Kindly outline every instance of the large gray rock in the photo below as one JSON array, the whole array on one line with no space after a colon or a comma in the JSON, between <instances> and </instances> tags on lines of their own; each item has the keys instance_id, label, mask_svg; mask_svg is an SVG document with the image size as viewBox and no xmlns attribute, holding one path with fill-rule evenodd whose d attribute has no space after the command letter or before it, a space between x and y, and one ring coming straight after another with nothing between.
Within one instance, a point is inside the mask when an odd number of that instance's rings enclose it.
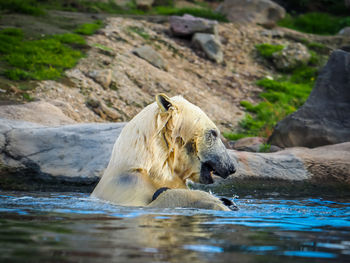
<instances>
[{"instance_id":1,"label":"large gray rock","mask_svg":"<svg viewBox=\"0 0 350 263\"><path fill-rule=\"evenodd\" d=\"M199 49L203 51L209 59L215 61L216 63L220 63L223 62L223 53L221 49L221 45L218 39L213 34L197 33L193 36L192 40L192 44L194 47Z\"/></svg>"},{"instance_id":2,"label":"large gray rock","mask_svg":"<svg viewBox=\"0 0 350 263\"><path fill-rule=\"evenodd\" d=\"M274 153L257 153L234 151L230 151L230 155L236 162L236 173L224 180L218 177L213 185L205 185L193 184L194 188L209 190L224 195L236 194L243 195L258 195L265 194L272 195L299 196L317 195L350 196L350 142L340 144L324 146L313 149L298 147L288 149Z\"/></svg>"},{"instance_id":3,"label":"large gray rock","mask_svg":"<svg viewBox=\"0 0 350 263\"><path fill-rule=\"evenodd\" d=\"M162 56L151 47L146 45L144 46L142 46L133 50L133 53L139 57L145 60L157 68L166 70L167 68L167 66Z\"/></svg>"},{"instance_id":4,"label":"large gray rock","mask_svg":"<svg viewBox=\"0 0 350 263\"><path fill-rule=\"evenodd\" d=\"M196 17L186 14L181 17L179 16L171 16L169 20L170 24L170 28L173 34L177 36L190 37L194 34L197 33L201 33L216 34L216 30L217 22L215 21L209 20L202 18Z\"/></svg>"},{"instance_id":5,"label":"large gray rock","mask_svg":"<svg viewBox=\"0 0 350 263\"><path fill-rule=\"evenodd\" d=\"M269 25L274 23L281 19L285 16L285 12L284 8L280 6L276 3L269 0L226 0L218 7L217 11L227 16L227 17L231 22L244 23L256 23Z\"/></svg>"},{"instance_id":6,"label":"large gray rock","mask_svg":"<svg viewBox=\"0 0 350 263\"><path fill-rule=\"evenodd\" d=\"M313 147L350 141L350 53L338 50L333 52L327 64L320 73L315 86L305 104L296 112L288 116L277 124L272 135L269 139L269 143L282 147L302 146L309 147Z\"/></svg>"},{"instance_id":7,"label":"large gray rock","mask_svg":"<svg viewBox=\"0 0 350 263\"><path fill-rule=\"evenodd\" d=\"M346 27L342 29L341 29L338 34L339 35L345 36L349 36L350 38L350 27Z\"/></svg>"},{"instance_id":8,"label":"large gray rock","mask_svg":"<svg viewBox=\"0 0 350 263\"><path fill-rule=\"evenodd\" d=\"M0 119L0 165L18 170L24 170L29 174L33 174L42 179L55 177L67 182L84 184L98 181L104 170L107 166L115 140L119 135L124 125L123 123L92 124L78 124L55 127L49 127L26 122L21 122L4 119Z\"/></svg>"}]
</instances>

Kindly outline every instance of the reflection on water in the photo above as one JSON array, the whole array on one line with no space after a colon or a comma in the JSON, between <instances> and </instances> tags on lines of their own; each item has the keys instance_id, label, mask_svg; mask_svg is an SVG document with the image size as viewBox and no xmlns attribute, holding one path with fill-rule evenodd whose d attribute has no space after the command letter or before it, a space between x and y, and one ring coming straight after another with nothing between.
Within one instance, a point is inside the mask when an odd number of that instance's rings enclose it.
<instances>
[{"instance_id":1,"label":"reflection on water","mask_svg":"<svg viewBox=\"0 0 350 263\"><path fill-rule=\"evenodd\" d=\"M90 198L87 194L17 193L12 192L0 192L0 261L9 262L168 262L340 262L350 262L350 200L329 201L320 199L299 199L295 200L265 199L247 199L235 200L241 210L228 212L186 209L152 209L119 207Z\"/></svg>"}]
</instances>

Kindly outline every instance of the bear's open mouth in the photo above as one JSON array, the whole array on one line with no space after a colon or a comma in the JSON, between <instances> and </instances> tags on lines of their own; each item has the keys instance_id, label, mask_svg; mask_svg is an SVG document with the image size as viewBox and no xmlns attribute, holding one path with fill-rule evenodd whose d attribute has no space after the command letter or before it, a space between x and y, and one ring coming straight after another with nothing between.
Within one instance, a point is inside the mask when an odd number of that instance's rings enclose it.
<instances>
[{"instance_id":1,"label":"bear's open mouth","mask_svg":"<svg viewBox=\"0 0 350 263\"><path fill-rule=\"evenodd\" d=\"M201 163L200 175L199 182L203 184L212 184L214 182L212 176L214 172L215 174L215 170L212 165L208 162L203 162L205 163Z\"/></svg>"}]
</instances>

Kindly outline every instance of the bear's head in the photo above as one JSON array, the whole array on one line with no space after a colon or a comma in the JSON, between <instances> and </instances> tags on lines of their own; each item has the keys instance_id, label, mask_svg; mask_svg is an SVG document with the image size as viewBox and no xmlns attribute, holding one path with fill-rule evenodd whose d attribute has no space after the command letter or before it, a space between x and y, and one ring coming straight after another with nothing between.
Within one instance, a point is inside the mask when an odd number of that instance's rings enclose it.
<instances>
[{"instance_id":1,"label":"bear's head","mask_svg":"<svg viewBox=\"0 0 350 263\"><path fill-rule=\"evenodd\" d=\"M171 170L172 176L176 176L184 182L188 179L197 182L208 184L213 183L212 174L214 173L219 176L225 178L235 172L234 164L220 138L220 133L217 127L201 109L186 100L180 96L170 98L163 94L157 94L156 99L158 108L157 119L157 133L158 141L163 149L167 154L166 166Z\"/></svg>"}]
</instances>

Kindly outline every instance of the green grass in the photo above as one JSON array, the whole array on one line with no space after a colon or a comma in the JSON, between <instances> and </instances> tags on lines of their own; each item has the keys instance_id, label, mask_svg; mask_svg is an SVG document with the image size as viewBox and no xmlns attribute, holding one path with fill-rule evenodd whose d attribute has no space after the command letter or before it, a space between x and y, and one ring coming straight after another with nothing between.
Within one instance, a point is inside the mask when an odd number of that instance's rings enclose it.
<instances>
[{"instance_id":1,"label":"green grass","mask_svg":"<svg viewBox=\"0 0 350 263\"><path fill-rule=\"evenodd\" d=\"M2 10L13 13L20 13L34 15L44 15L46 9L52 9L70 11L74 11L96 13L125 14L134 15L177 15L190 14L194 16L226 22L228 22L227 18L223 15L215 12L201 2L193 2L198 5L198 8L175 8L173 0L156 1L155 6L148 10L147 11L138 9L134 1L131 1L129 5L125 7L118 6L114 1L87 1L82 0L70 1L48 0L0 0L0 10ZM79 29L80 30L76 33L88 35L97 30L97 26L93 24L89 24Z\"/></svg>"},{"instance_id":2,"label":"green grass","mask_svg":"<svg viewBox=\"0 0 350 263\"><path fill-rule=\"evenodd\" d=\"M263 57L267 59L271 59L273 54L274 53L280 51L281 51L285 48L284 47L283 45L276 45L265 43L261 44L256 45L256 48L259 54Z\"/></svg>"},{"instance_id":3,"label":"green grass","mask_svg":"<svg viewBox=\"0 0 350 263\"><path fill-rule=\"evenodd\" d=\"M259 104L254 105L247 101L241 101L241 105L246 109L247 113L244 118L239 122L240 130L236 133L224 133L225 137L231 140L236 140L245 137L251 137L256 136L267 137L271 135L274 127L276 123L295 111L305 102L309 95L315 82L315 79L317 75L317 69L309 66L306 66L295 69L291 75L285 75L275 80L265 78L257 81L257 85L265 89L259 96L262 100Z\"/></svg>"},{"instance_id":4,"label":"green grass","mask_svg":"<svg viewBox=\"0 0 350 263\"><path fill-rule=\"evenodd\" d=\"M36 0L0 0L0 10L13 13L19 13L31 15L35 15L36 16L45 14L44 10Z\"/></svg>"},{"instance_id":5,"label":"green grass","mask_svg":"<svg viewBox=\"0 0 350 263\"><path fill-rule=\"evenodd\" d=\"M259 150L259 152L270 152L271 146L271 144L265 143L263 144L261 144Z\"/></svg>"},{"instance_id":6,"label":"green grass","mask_svg":"<svg viewBox=\"0 0 350 263\"><path fill-rule=\"evenodd\" d=\"M103 51L112 52L113 52L113 49L104 45L97 43L93 45L95 46L93 47L95 47Z\"/></svg>"},{"instance_id":7,"label":"green grass","mask_svg":"<svg viewBox=\"0 0 350 263\"><path fill-rule=\"evenodd\" d=\"M77 61L83 56L82 52L75 50L67 44L82 44L86 42L80 35L70 34L57 35L50 37L34 40L24 40L23 33L20 29L10 28L0 31L0 59L8 64L8 69L3 72L6 77L12 80L23 80L32 79L36 80L51 79L56 79L60 77L65 69L71 68L76 65Z\"/></svg>"},{"instance_id":8,"label":"green grass","mask_svg":"<svg viewBox=\"0 0 350 263\"><path fill-rule=\"evenodd\" d=\"M145 31L143 28L135 26L129 26L127 29L127 30L136 34L142 37L143 39L148 40L150 39L150 35L146 32Z\"/></svg>"},{"instance_id":9,"label":"green grass","mask_svg":"<svg viewBox=\"0 0 350 263\"><path fill-rule=\"evenodd\" d=\"M283 19L278 22L279 26L290 28L301 32L317 34L322 35L332 35L336 34L343 28L350 25L350 17L339 17L331 15L326 13L322 13L312 12L313 13L308 13L295 16L288 15Z\"/></svg>"},{"instance_id":10,"label":"green grass","mask_svg":"<svg viewBox=\"0 0 350 263\"><path fill-rule=\"evenodd\" d=\"M267 137L271 135L273 128L277 123L280 120L292 113L304 103L312 89L313 82L305 83L296 83L291 80L294 78L300 78L293 75L289 80L282 80L284 81L265 79L259 80L257 84L265 89L265 91L259 95L264 100L256 105L253 105L246 101L242 101L241 105L245 107L248 112L254 113L254 118L251 114L247 114L240 124L243 129L248 130L251 135Z\"/></svg>"},{"instance_id":11,"label":"green grass","mask_svg":"<svg viewBox=\"0 0 350 263\"><path fill-rule=\"evenodd\" d=\"M102 21L98 20L93 23L90 23L84 24L78 27L74 32L79 34L86 35L92 35L99 29L103 26L103 25Z\"/></svg>"}]
</instances>

